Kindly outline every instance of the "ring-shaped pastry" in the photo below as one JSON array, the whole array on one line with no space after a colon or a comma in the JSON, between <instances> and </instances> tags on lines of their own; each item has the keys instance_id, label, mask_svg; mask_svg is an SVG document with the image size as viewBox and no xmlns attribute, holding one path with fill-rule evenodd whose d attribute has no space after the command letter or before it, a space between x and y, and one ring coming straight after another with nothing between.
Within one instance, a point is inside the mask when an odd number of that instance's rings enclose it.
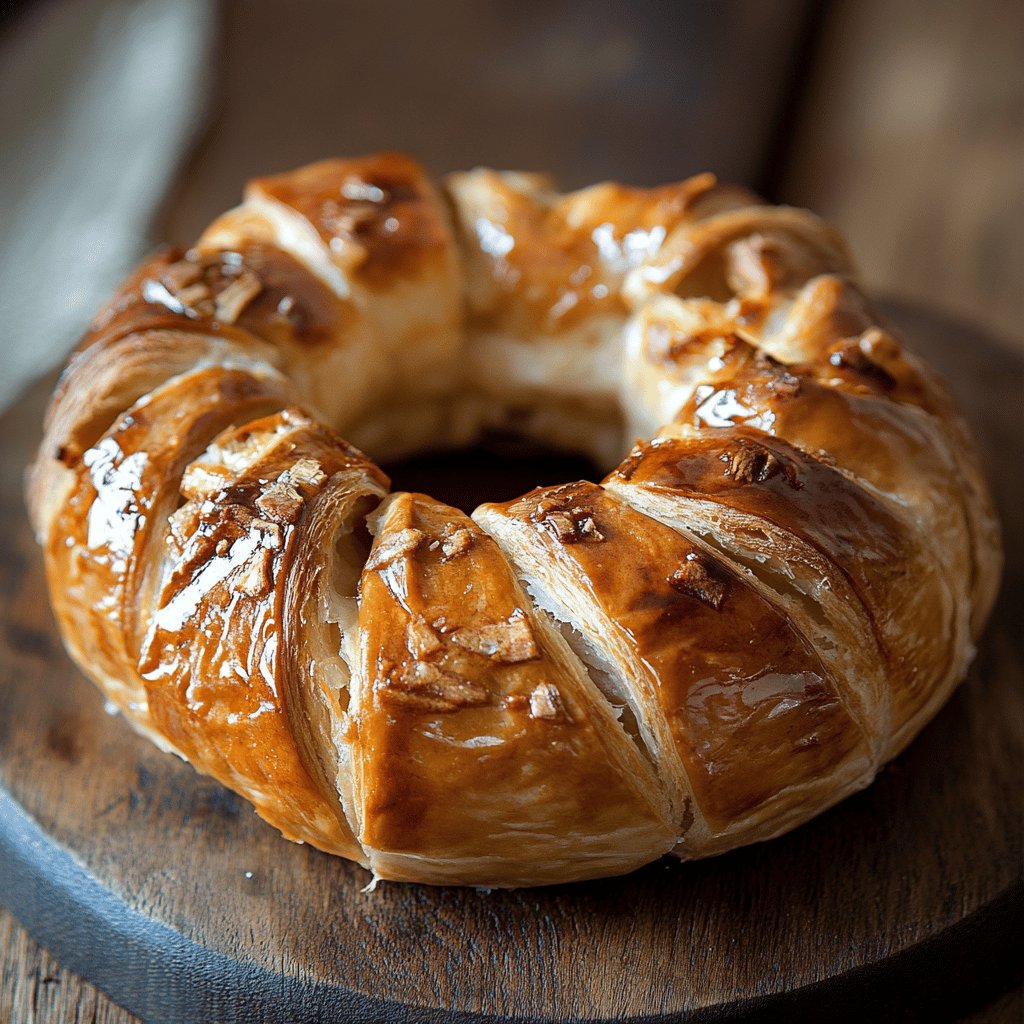
<instances>
[{"instance_id":1,"label":"ring-shaped pastry","mask_svg":"<svg viewBox=\"0 0 1024 1024\"><path fill-rule=\"evenodd\" d=\"M95 320L57 385L28 489L34 528L44 549L53 605L70 654L138 730L244 796L285 836L364 863L377 878L490 886L543 884L624 873L669 852L696 858L781 834L869 783L938 710L963 675L999 584L999 531L973 445L944 385L881 324L856 283L842 237L809 212L771 206L708 175L650 190L603 184L562 196L543 175L472 170L434 185L412 159L386 155L324 162L249 184L242 205L218 218L188 252L164 252L145 262ZM486 430L510 430L614 465L634 438L641 438L604 480L547 487L468 515L421 494L397 493L370 459L465 445Z\"/></svg>"}]
</instances>

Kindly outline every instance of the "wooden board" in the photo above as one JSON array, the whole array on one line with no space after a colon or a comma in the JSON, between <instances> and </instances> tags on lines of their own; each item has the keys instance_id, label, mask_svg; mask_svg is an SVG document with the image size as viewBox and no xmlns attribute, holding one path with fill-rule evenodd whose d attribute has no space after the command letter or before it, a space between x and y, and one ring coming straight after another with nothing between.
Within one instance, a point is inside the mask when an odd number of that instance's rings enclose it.
<instances>
[{"instance_id":1,"label":"wooden board","mask_svg":"<svg viewBox=\"0 0 1024 1024\"><path fill-rule=\"evenodd\" d=\"M909 1014L929 1020L980 1004L1024 975L1019 936L1024 900L1021 788L1024 765L1021 610L1024 605L1024 540L1019 527L1024 481L1020 458L1022 359L975 332L903 306L894 310L921 350L949 375L983 441L1007 530L1008 564L1003 596L968 681L918 741L866 791L787 837L706 862L686 865L667 859L623 879L506 893L391 885L364 894L366 874L352 865L285 842L236 797L134 736L66 660L52 625L40 565L20 504L21 474L36 439L46 388L37 388L0 419L5 445L0 486L0 898L59 959L148 1021L264 1021L722 1020L749 1017L861 1019L869 1001L873 1019Z\"/></svg>"}]
</instances>

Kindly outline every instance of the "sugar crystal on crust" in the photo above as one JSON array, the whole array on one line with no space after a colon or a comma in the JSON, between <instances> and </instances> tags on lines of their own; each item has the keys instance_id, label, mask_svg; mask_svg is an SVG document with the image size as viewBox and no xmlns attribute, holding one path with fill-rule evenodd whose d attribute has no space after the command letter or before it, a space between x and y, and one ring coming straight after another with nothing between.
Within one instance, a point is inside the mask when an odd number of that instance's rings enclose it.
<instances>
[{"instance_id":1,"label":"sugar crystal on crust","mask_svg":"<svg viewBox=\"0 0 1024 1024\"><path fill-rule=\"evenodd\" d=\"M572 512L557 510L545 512L540 520L555 536L558 540L565 544L582 543L598 543L604 540L604 536L598 528L592 516L579 509L573 509Z\"/></svg>"},{"instance_id":2,"label":"sugar crystal on crust","mask_svg":"<svg viewBox=\"0 0 1024 1024\"><path fill-rule=\"evenodd\" d=\"M271 550L265 547L259 547L245 564L237 578L237 589L249 596L256 598L266 595L272 587L272 577L271 570L273 557Z\"/></svg>"},{"instance_id":3,"label":"sugar crystal on crust","mask_svg":"<svg viewBox=\"0 0 1024 1024\"><path fill-rule=\"evenodd\" d=\"M466 552L472 544L473 540L472 533L463 526L449 533L441 542L441 549L445 559L452 559Z\"/></svg>"},{"instance_id":4,"label":"sugar crystal on crust","mask_svg":"<svg viewBox=\"0 0 1024 1024\"><path fill-rule=\"evenodd\" d=\"M326 475L318 462L312 458L304 457L296 461L282 476L287 478L288 482L294 485L306 485L312 487L318 487L325 481Z\"/></svg>"},{"instance_id":5,"label":"sugar crystal on crust","mask_svg":"<svg viewBox=\"0 0 1024 1024\"><path fill-rule=\"evenodd\" d=\"M303 499L291 484L275 481L255 501L256 506L266 515L276 521L292 522L302 507Z\"/></svg>"}]
</instances>

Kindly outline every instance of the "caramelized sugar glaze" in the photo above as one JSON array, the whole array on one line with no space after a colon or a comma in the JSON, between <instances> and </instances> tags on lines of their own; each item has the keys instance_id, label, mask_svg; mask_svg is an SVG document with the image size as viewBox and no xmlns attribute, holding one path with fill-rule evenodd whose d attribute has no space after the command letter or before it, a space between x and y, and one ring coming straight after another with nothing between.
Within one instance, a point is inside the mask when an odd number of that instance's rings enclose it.
<instances>
[{"instance_id":1,"label":"caramelized sugar glaze","mask_svg":"<svg viewBox=\"0 0 1024 1024\"><path fill-rule=\"evenodd\" d=\"M30 512L45 556L54 608L72 656L141 732L243 795L285 836L361 862L379 878L490 886L540 884L622 873L669 852L696 858L780 834L860 788L922 728L962 677L999 585L999 532L970 437L943 384L879 323L856 283L841 236L808 212L770 206L707 175L651 190L605 184L562 196L545 176L476 170L433 183L410 158L387 154L319 164L249 184L243 205L219 217L188 252L163 252L146 261L95 320L57 385L29 485ZM568 483L465 514L421 494L397 493L360 447L380 458L464 443L495 426L582 451L612 466L632 439L643 438L601 484Z\"/></svg>"}]
</instances>

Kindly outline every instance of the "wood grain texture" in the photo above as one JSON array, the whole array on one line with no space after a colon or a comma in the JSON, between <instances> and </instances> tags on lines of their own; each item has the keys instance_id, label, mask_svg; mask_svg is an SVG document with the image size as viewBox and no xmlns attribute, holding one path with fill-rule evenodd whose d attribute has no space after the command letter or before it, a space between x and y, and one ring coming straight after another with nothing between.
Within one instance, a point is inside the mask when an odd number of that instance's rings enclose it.
<instances>
[{"instance_id":1,"label":"wood grain texture","mask_svg":"<svg viewBox=\"0 0 1024 1024\"><path fill-rule=\"evenodd\" d=\"M830 7L801 98L792 143L776 176L778 200L810 207L845 231L868 285L971 316L993 329L1018 337L1024 317L1024 290L1021 286L1024 249L1024 8L1018 0L900 0L836 0Z\"/></svg>"},{"instance_id":2,"label":"wood grain texture","mask_svg":"<svg viewBox=\"0 0 1024 1024\"><path fill-rule=\"evenodd\" d=\"M5 1024L107 1024L131 1024L138 1019L111 1002L104 994L62 966L33 940L8 912L0 912L0 950L4 954L0 963L0 1018Z\"/></svg>"},{"instance_id":3,"label":"wood grain texture","mask_svg":"<svg viewBox=\"0 0 1024 1024\"><path fill-rule=\"evenodd\" d=\"M728 1016L859 1019L871 1004L873 1018L934 1019L972 1008L1020 980L1019 931L1024 849L1019 798L1024 750L1020 609L1024 606L1024 538L1016 524L1024 492L1020 460L1006 458L1019 438L1021 360L967 329L903 307L896 312L922 350L953 380L982 440L1009 534L1005 592L968 681L938 718L873 787L786 838L690 866L666 859L623 879L506 893L391 885L363 894L366 875L357 867L283 841L240 800L144 742L103 711L102 699L67 663L51 624L39 560L20 507L20 468L37 435L44 385L0 421L8 447L0 483L0 696L0 896L67 967L79 970L147 1020L717 1020Z\"/></svg>"}]
</instances>

